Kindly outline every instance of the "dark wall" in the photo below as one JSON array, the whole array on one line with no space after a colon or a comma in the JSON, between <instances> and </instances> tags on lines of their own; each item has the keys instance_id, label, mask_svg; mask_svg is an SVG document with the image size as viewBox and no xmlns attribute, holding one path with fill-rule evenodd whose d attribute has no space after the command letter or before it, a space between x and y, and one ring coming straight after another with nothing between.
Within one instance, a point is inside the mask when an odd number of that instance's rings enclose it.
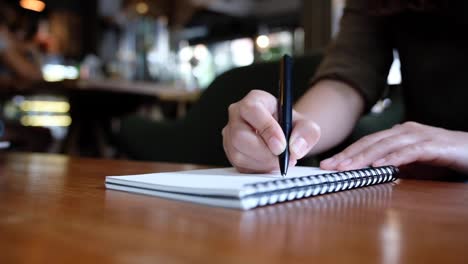
<instances>
[{"instance_id":1,"label":"dark wall","mask_svg":"<svg viewBox=\"0 0 468 264\"><path fill-rule=\"evenodd\" d=\"M81 31L81 46L82 48L79 57L83 57L87 54L92 53L96 54L97 48L97 38L99 27L97 11L97 1L95 0L77 1L79 0L45 0L46 6L46 13L50 13L56 11L67 11L75 14L80 17Z\"/></svg>"}]
</instances>

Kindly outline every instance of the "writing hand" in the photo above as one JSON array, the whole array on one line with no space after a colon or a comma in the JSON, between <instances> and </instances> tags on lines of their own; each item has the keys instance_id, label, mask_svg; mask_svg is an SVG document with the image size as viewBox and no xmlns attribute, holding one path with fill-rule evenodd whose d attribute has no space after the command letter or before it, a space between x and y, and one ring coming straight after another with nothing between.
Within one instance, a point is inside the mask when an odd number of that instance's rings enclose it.
<instances>
[{"instance_id":1,"label":"writing hand","mask_svg":"<svg viewBox=\"0 0 468 264\"><path fill-rule=\"evenodd\" d=\"M468 132L453 131L412 122L406 122L406 123L394 126L393 128L375 133L364 137L357 141L341 152L332 157L321 162L321 168L331 170L347 170L360 168L371 165L374 166L391 165L398 166L418 162L426 163L431 165L447 167L454 169L458 171L468 173Z\"/></svg>"},{"instance_id":2,"label":"writing hand","mask_svg":"<svg viewBox=\"0 0 468 264\"><path fill-rule=\"evenodd\" d=\"M270 172L279 168L277 155L283 152L286 146L286 140L280 126L277 122L277 99L272 95L264 91L257 90L253 90L241 100L229 106L229 119L227 125L222 129L224 150L230 162L238 171L248 173L259 172ZM320 135L320 129L315 123L302 117L299 113L293 111L293 127L290 142L290 166L294 166L298 160L306 155L319 139Z\"/></svg>"}]
</instances>

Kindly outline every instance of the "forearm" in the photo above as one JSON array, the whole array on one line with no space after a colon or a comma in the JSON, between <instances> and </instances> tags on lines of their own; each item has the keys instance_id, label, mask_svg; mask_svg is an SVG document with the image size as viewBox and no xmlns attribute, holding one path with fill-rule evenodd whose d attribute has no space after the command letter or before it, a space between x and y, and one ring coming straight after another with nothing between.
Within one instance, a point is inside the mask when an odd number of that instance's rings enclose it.
<instances>
[{"instance_id":1,"label":"forearm","mask_svg":"<svg viewBox=\"0 0 468 264\"><path fill-rule=\"evenodd\" d=\"M352 131L356 122L362 113L364 108L364 101L362 97L356 90L345 83L339 81L327 80L322 80L314 85L295 105L295 110L299 112L309 119L313 121L319 125L321 130L321 136L316 146L311 150L311 154L319 153L327 150L335 146L345 139Z\"/></svg>"},{"instance_id":2,"label":"forearm","mask_svg":"<svg viewBox=\"0 0 468 264\"><path fill-rule=\"evenodd\" d=\"M316 83L296 105L296 110L303 113L306 117L318 124L321 128L321 137L316 146L312 148L311 153L314 154L322 152L335 146L345 139L352 131L356 122L365 109L376 102L383 93L389 69L393 59L392 50L392 43L389 38L386 25L388 21L387 17L372 16L367 13L366 1L356 0L348 0L341 21L340 30L327 49L327 52L320 66L315 73L313 81L322 80ZM347 82L332 81L337 78ZM352 83L356 87L351 87L345 83Z\"/></svg>"}]
</instances>

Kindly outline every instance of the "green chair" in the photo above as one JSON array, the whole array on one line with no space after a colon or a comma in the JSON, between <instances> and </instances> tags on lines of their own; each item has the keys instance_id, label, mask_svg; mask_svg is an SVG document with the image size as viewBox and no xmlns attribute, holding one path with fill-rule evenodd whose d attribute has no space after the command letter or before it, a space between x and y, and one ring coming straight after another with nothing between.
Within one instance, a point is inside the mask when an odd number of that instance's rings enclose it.
<instances>
[{"instance_id":1,"label":"green chair","mask_svg":"<svg viewBox=\"0 0 468 264\"><path fill-rule=\"evenodd\" d=\"M225 166L229 165L223 149L221 131L226 124L228 119L227 109L229 105L241 99L253 89L261 89L277 95L279 66L278 61L255 64L230 70L217 77L202 94L198 101L190 108L184 118L178 120L157 122L136 116L129 117L122 120L120 131L117 138L121 149L129 158L143 160L192 163ZM295 85L294 98L298 98L306 91L310 79L321 60L322 56L318 53L294 58L294 75Z\"/></svg>"}]
</instances>

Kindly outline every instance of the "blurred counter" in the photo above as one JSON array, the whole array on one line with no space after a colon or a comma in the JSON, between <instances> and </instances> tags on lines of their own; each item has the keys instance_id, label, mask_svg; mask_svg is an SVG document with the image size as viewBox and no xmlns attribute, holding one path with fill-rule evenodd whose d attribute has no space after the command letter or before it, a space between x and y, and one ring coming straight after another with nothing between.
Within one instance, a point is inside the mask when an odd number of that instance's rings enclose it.
<instances>
[{"instance_id":1,"label":"blurred counter","mask_svg":"<svg viewBox=\"0 0 468 264\"><path fill-rule=\"evenodd\" d=\"M58 82L26 82L15 80L5 80L0 80L0 97L3 102L17 95L32 96L39 94L57 95L67 98L70 107L69 112L72 121L64 140L60 152L79 155L99 157L109 156L106 150L112 143L111 135L112 123L125 115L136 112L143 107L155 105L170 105L176 111L165 118L179 118L184 116L189 106L199 98L202 90L187 90L176 84L165 84L146 82L133 82L122 80L66 80Z\"/></svg>"}]
</instances>

